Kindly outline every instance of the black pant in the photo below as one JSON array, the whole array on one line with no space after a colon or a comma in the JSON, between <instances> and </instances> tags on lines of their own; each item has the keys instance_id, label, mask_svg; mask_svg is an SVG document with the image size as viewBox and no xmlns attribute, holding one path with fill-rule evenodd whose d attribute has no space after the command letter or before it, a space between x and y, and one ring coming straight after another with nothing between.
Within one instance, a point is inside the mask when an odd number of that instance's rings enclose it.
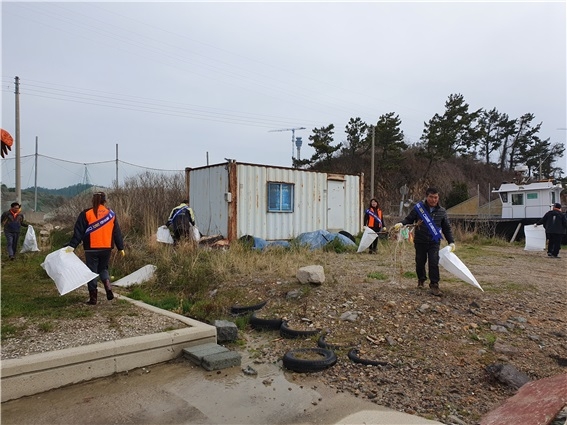
<instances>
[{"instance_id":1,"label":"black pant","mask_svg":"<svg viewBox=\"0 0 567 425\"><path fill-rule=\"evenodd\" d=\"M438 286L440 278L439 267L439 253L440 243L414 243L416 254L415 258L416 264L416 273L419 281L423 282L427 280L426 268L425 267L428 261L429 278L430 280L430 286Z\"/></svg>"},{"instance_id":2,"label":"black pant","mask_svg":"<svg viewBox=\"0 0 567 425\"><path fill-rule=\"evenodd\" d=\"M98 273L100 278L102 282L110 278L108 267L111 254L111 249L103 249L99 250L91 250L85 251L85 255L86 263L87 267L94 273ZM87 283L89 291L97 291L97 279L99 278L95 278Z\"/></svg>"},{"instance_id":3,"label":"black pant","mask_svg":"<svg viewBox=\"0 0 567 425\"><path fill-rule=\"evenodd\" d=\"M561 234L551 233L547 233L548 243L548 247L547 252L551 255L557 257L561 248L561 243L563 235Z\"/></svg>"}]
</instances>

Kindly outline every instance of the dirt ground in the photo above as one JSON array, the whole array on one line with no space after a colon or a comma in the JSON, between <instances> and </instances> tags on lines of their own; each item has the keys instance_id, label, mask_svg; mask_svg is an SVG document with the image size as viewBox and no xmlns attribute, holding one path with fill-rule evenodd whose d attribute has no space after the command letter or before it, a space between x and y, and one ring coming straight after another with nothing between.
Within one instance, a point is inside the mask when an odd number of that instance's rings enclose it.
<instances>
[{"instance_id":1,"label":"dirt ground","mask_svg":"<svg viewBox=\"0 0 567 425\"><path fill-rule=\"evenodd\" d=\"M329 254L325 268L326 282L297 299L286 299L295 282L255 280L253 288L259 297L270 301L256 314L288 319L291 327L305 329L307 324L326 332L326 341L334 344L353 345L358 348L360 358L388 362L387 366L368 366L349 360L347 349L337 350L338 363L325 371L315 373L323 383L339 392L346 392L394 409L447 423L476 424L480 418L516 392L516 388L495 378L485 367L496 364L511 365L534 380L567 372L567 259L548 258L544 252L525 251L519 246L459 246L455 254L465 263L483 288L484 292L453 277L442 269L440 286L444 296L440 298L429 294L428 288L418 289L414 271L413 246L402 244L393 249L381 247L378 254ZM271 340L256 352L259 360L277 363L289 348L316 346L317 337L294 340L279 338L276 330ZM354 321L345 320L347 312Z\"/></svg>"},{"instance_id":2,"label":"dirt ground","mask_svg":"<svg viewBox=\"0 0 567 425\"><path fill-rule=\"evenodd\" d=\"M326 278L322 285L300 285L295 277L269 276L264 272L236 282L222 282L219 291L235 285L250 288L251 299L269 301L256 315L265 318L285 318L291 328L318 329L325 333L327 343L355 346L360 358L388 363L382 366L362 365L347 358L348 349L336 349L338 360L334 366L320 372L294 375L298 381L314 378L330 389L397 410L448 423L477 424L483 414L493 409L516 392L516 388L497 379L487 371L487 366L497 364L511 365L531 379L539 379L567 372L567 257L558 259L548 258L544 252L525 251L520 245L484 246L457 244L456 254L468 267L485 292L455 278L442 269L440 288L445 296L436 297L416 287L412 246L406 243L380 246L378 255L328 253L322 260ZM244 344L236 344L230 349L243 350L258 364L266 363L281 365L283 355L292 348L317 346L318 335L299 339L282 338L277 330L260 331L249 328L239 335Z\"/></svg>"}]
</instances>

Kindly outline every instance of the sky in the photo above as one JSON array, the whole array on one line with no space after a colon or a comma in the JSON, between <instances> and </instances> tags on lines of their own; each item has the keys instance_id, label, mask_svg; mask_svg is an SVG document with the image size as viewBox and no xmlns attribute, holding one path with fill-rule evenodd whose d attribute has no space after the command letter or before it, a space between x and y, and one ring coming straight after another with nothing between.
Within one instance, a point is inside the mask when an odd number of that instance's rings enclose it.
<instances>
[{"instance_id":1,"label":"sky","mask_svg":"<svg viewBox=\"0 0 567 425\"><path fill-rule=\"evenodd\" d=\"M118 159L143 168L175 170L220 163L229 158L241 162L290 167L295 150L291 137L302 137L301 158L310 158L314 151L308 144L313 129L335 124L334 145L346 141L345 126L352 117L374 125L382 114L396 113L408 143L418 142L426 122L445 111L445 103L451 94L462 94L470 110L494 108L514 119L531 112L542 126L539 136L554 143L566 143L566 2L122 2L1 2L2 40L2 127L15 135L15 77L19 76L20 152L24 159L22 188L29 187L37 137L38 153L55 159L38 164L39 186L56 188L82 182L87 174L98 181L114 177L113 164L105 168L85 165ZM14 187L13 151L9 161L2 161L2 182ZM566 156L555 163L567 171Z\"/></svg>"}]
</instances>

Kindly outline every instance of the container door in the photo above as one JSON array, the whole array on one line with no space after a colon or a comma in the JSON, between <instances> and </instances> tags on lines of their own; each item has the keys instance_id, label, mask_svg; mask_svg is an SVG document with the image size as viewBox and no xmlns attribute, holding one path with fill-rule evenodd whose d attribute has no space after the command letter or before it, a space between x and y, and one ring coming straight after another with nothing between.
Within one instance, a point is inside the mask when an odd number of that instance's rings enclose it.
<instances>
[{"instance_id":1,"label":"container door","mask_svg":"<svg viewBox=\"0 0 567 425\"><path fill-rule=\"evenodd\" d=\"M345 217L344 213L345 209L345 181L329 180L327 182L327 190L328 194L327 199L327 230L331 232L337 232L344 229L345 225Z\"/></svg>"}]
</instances>

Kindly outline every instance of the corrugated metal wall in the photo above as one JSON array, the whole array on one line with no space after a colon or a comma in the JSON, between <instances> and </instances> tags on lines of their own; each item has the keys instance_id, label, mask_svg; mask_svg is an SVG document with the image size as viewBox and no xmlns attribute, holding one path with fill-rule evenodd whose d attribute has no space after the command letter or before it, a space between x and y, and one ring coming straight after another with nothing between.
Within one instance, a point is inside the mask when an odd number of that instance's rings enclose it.
<instances>
[{"instance_id":1,"label":"corrugated metal wall","mask_svg":"<svg viewBox=\"0 0 567 425\"><path fill-rule=\"evenodd\" d=\"M220 234L225 237L228 233L228 212L227 203L224 195L228 189L228 174L226 168L226 164L221 164L208 167L194 169L190 171L190 175L189 204L193 209L196 216L196 225L203 235L215 235Z\"/></svg>"},{"instance_id":2,"label":"corrugated metal wall","mask_svg":"<svg viewBox=\"0 0 567 425\"><path fill-rule=\"evenodd\" d=\"M304 232L327 229L328 197L328 174L295 169L236 163L238 194L232 194L232 198L236 205L236 232L237 238L250 235L268 240L280 240L291 239ZM226 164L208 166L190 170L190 204L196 215L197 226L204 235L221 234L226 237L228 233L228 205L225 194L228 190L228 176ZM356 235L361 229L360 176L346 175L344 179L345 192L343 209L344 221L343 230ZM268 213L268 181L294 184L294 213ZM342 178L339 174L332 178Z\"/></svg>"},{"instance_id":3,"label":"corrugated metal wall","mask_svg":"<svg viewBox=\"0 0 567 425\"><path fill-rule=\"evenodd\" d=\"M307 171L245 164L238 164L237 169L239 189L237 211L237 236L250 235L269 240L291 239L304 232L327 229L327 174ZM345 176L344 230L354 234L358 233L361 227L360 219L359 182L359 176ZM280 182L294 184L294 213L267 213L268 198L267 189L267 182Z\"/></svg>"}]
</instances>

